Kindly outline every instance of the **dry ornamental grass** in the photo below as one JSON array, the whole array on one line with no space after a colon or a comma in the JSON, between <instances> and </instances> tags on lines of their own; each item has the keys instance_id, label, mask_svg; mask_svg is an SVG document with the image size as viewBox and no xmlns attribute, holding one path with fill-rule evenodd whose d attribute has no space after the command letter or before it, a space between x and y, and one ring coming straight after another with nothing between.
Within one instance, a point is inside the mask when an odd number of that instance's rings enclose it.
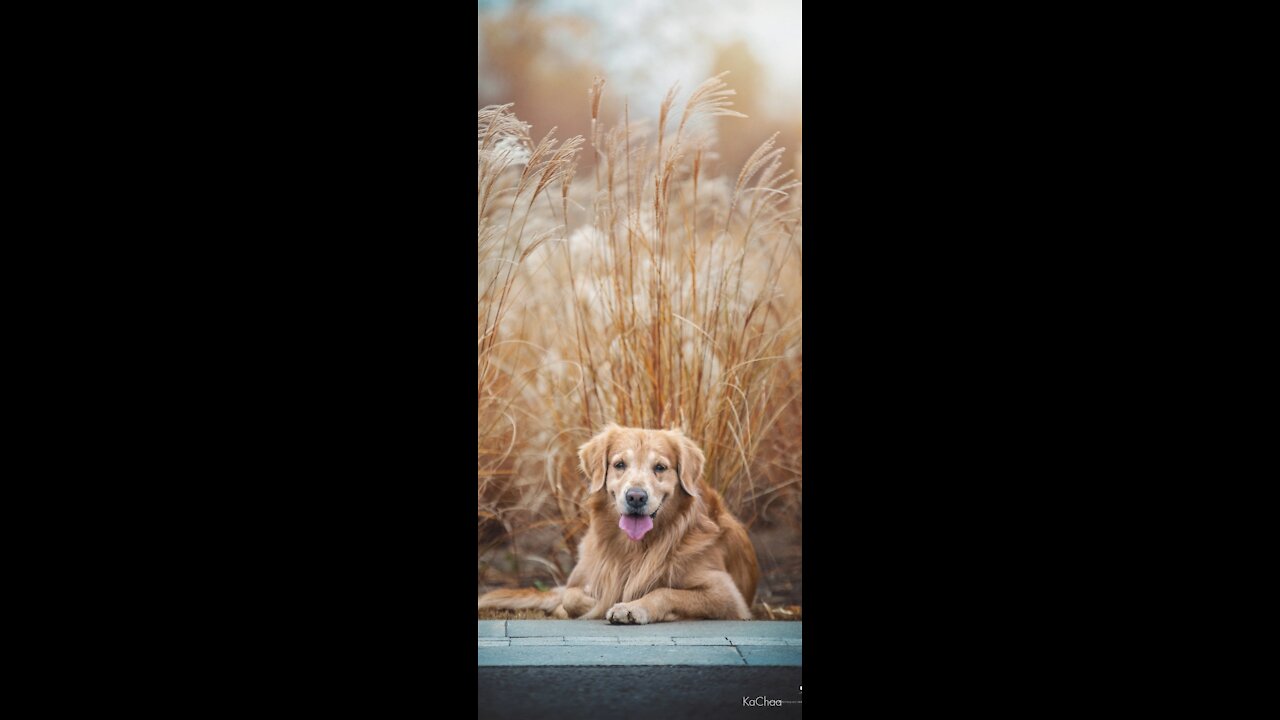
<instances>
[{"instance_id":1,"label":"dry ornamental grass","mask_svg":"<svg viewBox=\"0 0 1280 720\"><path fill-rule=\"evenodd\" d=\"M711 118L738 115L731 108L732 91L718 75L694 89L681 105L674 87L660 106L656 123L637 121L624 104L619 123L604 127L605 81L596 79L583 106L591 113L591 136L558 141L553 128L536 141L509 105L485 107L478 112L478 523L482 585L565 581L584 526L585 482L578 471L576 449L608 421L628 426L682 427L705 451L707 475L744 523L783 532L786 562L798 565L802 463L801 420L801 192L794 170L784 168L784 150L767 138L741 168L718 174ZM767 591L774 553L757 540ZM506 575L496 565L510 559Z\"/></svg>"}]
</instances>

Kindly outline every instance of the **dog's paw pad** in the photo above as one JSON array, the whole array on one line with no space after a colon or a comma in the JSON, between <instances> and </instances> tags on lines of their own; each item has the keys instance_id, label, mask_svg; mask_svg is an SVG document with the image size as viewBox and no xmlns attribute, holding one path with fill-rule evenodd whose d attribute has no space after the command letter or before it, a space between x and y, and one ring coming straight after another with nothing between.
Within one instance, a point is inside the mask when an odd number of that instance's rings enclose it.
<instances>
[{"instance_id":1,"label":"dog's paw pad","mask_svg":"<svg viewBox=\"0 0 1280 720\"><path fill-rule=\"evenodd\" d=\"M645 609L637 605L629 605L625 603L618 603L611 608L606 614L606 618L612 624L647 624L649 621L648 613Z\"/></svg>"},{"instance_id":2,"label":"dog's paw pad","mask_svg":"<svg viewBox=\"0 0 1280 720\"><path fill-rule=\"evenodd\" d=\"M621 603L616 604L607 611L605 617L612 624L627 624L629 616L626 605Z\"/></svg>"}]
</instances>

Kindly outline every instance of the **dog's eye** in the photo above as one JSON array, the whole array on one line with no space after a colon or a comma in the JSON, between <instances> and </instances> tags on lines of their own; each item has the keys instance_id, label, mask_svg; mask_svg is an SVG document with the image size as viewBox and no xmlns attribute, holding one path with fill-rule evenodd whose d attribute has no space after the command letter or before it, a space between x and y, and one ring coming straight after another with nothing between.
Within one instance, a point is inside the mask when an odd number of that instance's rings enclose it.
<instances>
[{"instance_id":1,"label":"dog's eye","mask_svg":"<svg viewBox=\"0 0 1280 720\"><path fill-rule=\"evenodd\" d=\"M615 463L613 467L619 471L624 470L626 466L624 462L620 461Z\"/></svg>"},{"instance_id":2,"label":"dog's eye","mask_svg":"<svg viewBox=\"0 0 1280 720\"><path fill-rule=\"evenodd\" d=\"M661 464L657 464L654 468L656 473L661 473L667 470L666 466Z\"/></svg>"}]
</instances>

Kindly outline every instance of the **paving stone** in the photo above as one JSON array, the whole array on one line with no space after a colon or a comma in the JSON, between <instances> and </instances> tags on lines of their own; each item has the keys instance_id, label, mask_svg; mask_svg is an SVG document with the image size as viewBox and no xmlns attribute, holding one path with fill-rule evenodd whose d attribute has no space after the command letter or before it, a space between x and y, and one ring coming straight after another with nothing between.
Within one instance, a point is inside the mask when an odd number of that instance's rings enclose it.
<instances>
[{"instance_id":1,"label":"paving stone","mask_svg":"<svg viewBox=\"0 0 1280 720\"><path fill-rule=\"evenodd\" d=\"M792 642L784 638L770 637L749 637L729 635L728 639L730 643L736 646L746 645L757 646L784 646Z\"/></svg>"},{"instance_id":2,"label":"paving stone","mask_svg":"<svg viewBox=\"0 0 1280 720\"><path fill-rule=\"evenodd\" d=\"M529 637L546 636L567 637L604 636L617 637L621 635L620 628L625 627L612 625L602 620L510 620L505 633L510 637Z\"/></svg>"},{"instance_id":3,"label":"paving stone","mask_svg":"<svg viewBox=\"0 0 1280 720\"><path fill-rule=\"evenodd\" d=\"M612 636L571 636L563 638L566 645L615 645L619 644L619 638Z\"/></svg>"},{"instance_id":4,"label":"paving stone","mask_svg":"<svg viewBox=\"0 0 1280 720\"><path fill-rule=\"evenodd\" d=\"M514 644L509 647L478 647L478 666L552 666L703 665L745 665L743 658L735 648L726 646L674 646L654 645L650 646L630 645L608 646L518 646ZM799 650L790 648L760 648L766 650L794 650L796 657L795 662L768 662L769 658L755 664L799 664Z\"/></svg>"},{"instance_id":5,"label":"paving stone","mask_svg":"<svg viewBox=\"0 0 1280 720\"><path fill-rule=\"evenodd\" d=\"M618 639L621 645L674 645L672 638L668 637L649 636L631 637L620 636Z\"/></svg>"},{"instance_id":6,"label":"paving stone","mask_svg":"<svg viewBox=\"0 0 1280 720\"><path fill-rule=\"evenodd\" d=\"M516 637L510 639L510 645L515 646L548 645L565 645L564 637Z\"/></svg>"},{"instance_id":7,"label":"paving stone","mask_svg":"<svg viewBox=\"0 0 1280 720\"><path fill-rule=\"evenodd\" d=\"M729 645L730 643L726 637L681 637L677 636L672 638L676 645L700 645L704 646L711 645Z\"/></svg>"},{"instance_id":8,"label":"paving stone","mask_svg":"<svg viewBox=\"0 0 1280 720\"><path fill-rule=\"evenodd\" d=\"M802 648L795 646L741 646L736 648L745 659L747 665L756 666L802 666Z\"/></svg>"},{"instance_id":9,"label":"paving stone","mask_svg":"<svg viewBox=\"0 0 1280 720\"><path fill-rule=\"evenodd\" d=\"M510 645L510 640L506 638L478 638L478 647L506 647Z\"/></svg>"},{"instance_id":10,"label":"paving stone","mask_svg":"<svg viewBox=\"0 0 1280 720\"><path fill-rule=\"evenodd\" d=\"M480 620L478 623L478 637L502 638L506 636L506 621L500 620Z\"/></svg>"},{"instance_id":11,"label":"paving stone","mask_svg":"<svg viewBox=\"0 0 1280 720\"><path fill-rule=\"evenodd\" d=\"M604 636L631 637L650 636L673 637L721 637L733 635L748 637L801 638L803 622L799 621L683 621L642 625L613 625L604 620L506 620L506 637L553 636L557 637Z\"/></svg>"}]
</instances>

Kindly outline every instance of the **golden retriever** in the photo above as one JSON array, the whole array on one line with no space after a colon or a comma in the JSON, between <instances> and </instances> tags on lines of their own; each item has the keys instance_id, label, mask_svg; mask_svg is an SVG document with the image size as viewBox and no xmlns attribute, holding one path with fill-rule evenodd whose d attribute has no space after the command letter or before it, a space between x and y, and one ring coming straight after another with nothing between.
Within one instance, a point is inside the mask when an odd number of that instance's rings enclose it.
<instances>
[{"instance_id":1,"label":"golden retriever","mask_svg":"<svg viewBox=\"0 0 1280 720\"><path fill-rule=\"evenodd\" d=\"M701 477L705 454L679 430L627 428L611 424L579 448L580 467L588 479L590 525L580 545L578 562L564 586L545 592L528 589L492 591L479 598L479 608L542 609L562 618L606 619L613 624L643 624L684 619L749 619L759 575L756 554L744 526L726 509L721 496Z\"/></svg>"}]
</instances>

